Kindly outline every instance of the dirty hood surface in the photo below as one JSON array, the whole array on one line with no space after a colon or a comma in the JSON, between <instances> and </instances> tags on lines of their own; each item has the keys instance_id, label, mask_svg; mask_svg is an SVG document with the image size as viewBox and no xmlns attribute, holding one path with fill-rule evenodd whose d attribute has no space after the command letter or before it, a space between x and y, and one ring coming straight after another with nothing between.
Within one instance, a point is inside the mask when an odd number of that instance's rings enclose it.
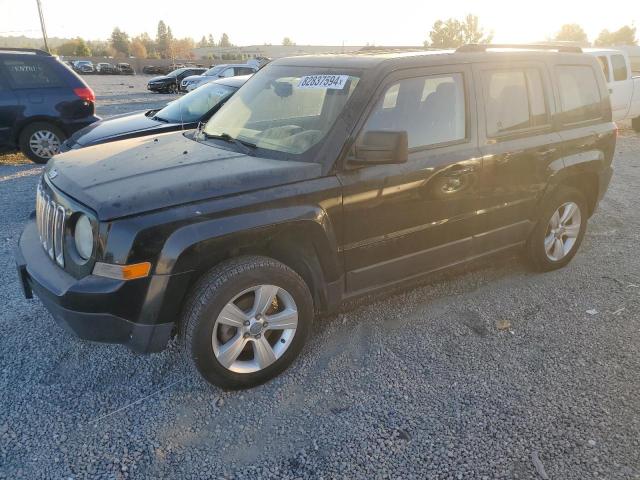
<instances>
[{"instance_id":1,"label":"dirty hood surface","mask_svg":"<svg viewBox=\"0 0 640 480\"><path fill-rule=\"evenodd\" d=\"M48 162L45 173L53 185L66 194L94 210L100 220L108 220L181 204L260 189L315 178L321 176L321 166L317 164L269 159L246 155L190 140L183 131L137 138L93 146L60 154Z\"/></svg>"}]
</instances>

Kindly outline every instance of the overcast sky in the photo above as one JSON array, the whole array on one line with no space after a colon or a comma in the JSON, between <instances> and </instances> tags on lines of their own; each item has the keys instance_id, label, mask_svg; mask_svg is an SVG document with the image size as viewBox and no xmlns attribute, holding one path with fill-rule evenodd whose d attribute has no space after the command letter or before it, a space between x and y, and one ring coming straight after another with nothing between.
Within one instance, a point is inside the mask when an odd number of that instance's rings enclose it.
<instances>
[{"instance_id":1,"label":"overcast sky","mask_svg":"<svg viewBox=\"0 0 640 480\"><path fill-rule=\"evenodd\" d=\"M338 45L363 45L367 43L381 45L421 45L435 20L463 16L467 13L478 14L482 26L495 32L494 42L521 42L541 40L553 35L563 23L579 23L592 41L603 28L613 30L631 22L640 27L640 0L626 0L607 2L588 0L537 0L528 2L489 0L448 0L436 2L426 0L358 1L289 1L279 0L207 1L187 0L179 2L164 0L145 1L137 0L41 0L49 36L68 37L80 36L89 39L107 39L115 25L133 36L146 31L154 38L159 19L170 25L175 37L190 36L197 40L211 32L217 40L226 31L234 44L243 45L270 43L279 44L286 35L299 44ZM40 34L36 0L0 0L0 35L23 35L35 37Z\"/></svg>"}]
</instances>

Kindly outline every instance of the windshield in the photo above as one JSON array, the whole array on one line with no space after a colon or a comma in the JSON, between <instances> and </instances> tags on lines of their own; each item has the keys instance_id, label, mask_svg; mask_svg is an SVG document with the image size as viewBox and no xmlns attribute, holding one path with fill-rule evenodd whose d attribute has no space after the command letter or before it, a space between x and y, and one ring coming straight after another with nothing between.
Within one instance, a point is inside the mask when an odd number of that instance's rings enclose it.
<instances>
[{"instance_id":1,"label":"windshield","mask_svg":"<svg viewBox=\"0 0 640 480\"><path fill-rule=\"evenodd\" d=\"M225 67L223 66L216 66L211 68L202 74L202 75L207 76L215 76L219 74Z\"/></svg>"},{"instance_id":2,"label":"windshield","mask_svg":"<svg viewBox=\"0 0 640 480\"><path fill-rule=\"evenodd\" d=\"M220 136L226 134L236 139L254 144L256 147L288 154L302 154L321 141L331 128L356 87L360 77L334 69L303 67L270 66L259 72L208 121L204 129L205 134L212 136Z\"/></svg>"},{"instance_id":3,"label":"windshield","mask_svg":"<svg viewBox=\"0 0 640 480\"><path fill-rule=\"evenodd\" d=\"M179 68L167 74L167 76L171 77L175 77L186 70L188 69L186 68Z\"/></svg>"},{"instance_id":4,"label":"windshield","mask_svg":"<svg viewBox=\"0 0 640 480\"><path fill-rule=\"evenodd\" d=\"M232 87L215 83L210 83L192 91L181 98L168 104L168 105L156 113L155 118L161 121L166 121L170 123L187 123L199 121L203 115L229 98L237 89Z\"/></svg>"}]
</instances>

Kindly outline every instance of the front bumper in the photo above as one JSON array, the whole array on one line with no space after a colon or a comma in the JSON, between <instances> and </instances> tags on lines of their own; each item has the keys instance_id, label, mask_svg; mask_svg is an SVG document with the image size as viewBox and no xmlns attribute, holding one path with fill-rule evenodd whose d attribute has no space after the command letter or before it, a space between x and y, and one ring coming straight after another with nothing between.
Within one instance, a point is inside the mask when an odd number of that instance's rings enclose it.
<instances>
[{"instance_id":1,"label":"front bumper","mask_svg":"<svg viewBox=\"0 0 640 480\"><path fill-rule=\"evenodd\" d=\"M32 298L32 292L39 298L59 325L83 339L100 342L124 344L134 351L145 353L164 350L173 333L175 323L150 323L148 316L145 323L134 320L145 320L144 309L147 296L144 292L150 289L151 278L136 280L128 282L89 275L81 279L76 279L60 268L48 257L40 243L35 222L31 220L21 235L16 255L18 274L26 298ZM136 303L140 303L139 308L134 307ZM138 318L124 318L128 315Z\"/></svg>"}]
</instances>

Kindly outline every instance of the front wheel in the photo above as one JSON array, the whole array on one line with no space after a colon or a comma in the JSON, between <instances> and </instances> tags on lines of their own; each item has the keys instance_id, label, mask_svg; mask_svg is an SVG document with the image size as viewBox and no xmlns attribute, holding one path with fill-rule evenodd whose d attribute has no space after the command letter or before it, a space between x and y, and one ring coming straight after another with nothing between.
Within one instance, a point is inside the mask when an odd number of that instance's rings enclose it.
<instances>
[{"instance_id":1,"label":"front wheel","mask_svg":"<svg viewBox=\"0 0 640 480\"><path fill-rule=\"evenodd\" d=\"M528 257L533 267L541 271L549 271L561 268L568 264L577 252L584 236L586 229L588 213L586 200L583 194L574 188L561 186L544 204L538 221L527 243L527 251Z\"/></svg>"},{"instance_id":2,"label":"front wheel","mask_svg":"<svg viewBox=\"0 0 640 480\"><path fill-rule=\"evenodd\" d=\"M181 339L184 352L201 375L209 382L226 389L249 388L264 383L284 371L298 355L304 344L313 320L313 301L307 285L298 274L283 264L267 257L249 256L227 261L212 269L196 285L189 299L181 320Z\"/></svg>"}]
</instances>

